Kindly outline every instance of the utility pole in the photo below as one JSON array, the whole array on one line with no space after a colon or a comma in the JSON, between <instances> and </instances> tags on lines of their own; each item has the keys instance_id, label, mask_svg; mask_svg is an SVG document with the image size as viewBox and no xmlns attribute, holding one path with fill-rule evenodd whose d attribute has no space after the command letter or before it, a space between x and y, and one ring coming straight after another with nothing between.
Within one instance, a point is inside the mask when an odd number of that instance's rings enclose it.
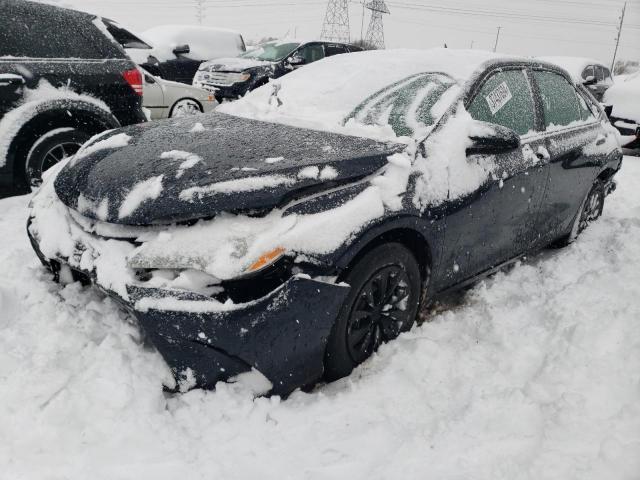
<instances>
[{"instance_id":1,"label":"utility pole","mask_svg":"<svg viewBox=\"0 0 640 480\"><path fill-rule=\"evenodd\" d=\"M328 0L327 8L321 34L321 39L328 41L350 43L350 34L348 0Z\"/></svg>"},{"instance_id":2,"label":"utility pole","mask_svg":"<svg viewBox=\"0 0 640 480\"><path fill-rule=\"evenodd\" d=\"M205 11L206 7L205 2L207 0L195 0L196 14L196 18L199 25L202 25L203 21L205 17Z\"/></svg>"},{"instance_id":3,"label":"utility pole","mask_svg":"<svg viewBox=\"0 0 640 480\"><path fill-rule=\"evenodd\" d=\"M365 9L366 7L365 6L366 4L364 0L362 2L363 9L362 10L361 28L361 32L360 39L364 44L364 27Z\"/></svg>"},{"instance_id":4,"label":"utility pole","mask_svg":"<svg viewBox=\"0 0 640 480\"><path fill-rule=\"evenodd\" d=\"M495 43L494 47L493 52L496 52L497 51L497 47L498 45L501 28L499 25L497 28L497 31Z\"/></svg>"},{"instance_id":5,"label":"utility pole","mask_svg":"<svg viewBox=\"0 0 640 480\"><path fill-rule=\"evenodd\" d=\"M620 23L618 29L615 48L611 66L611 73L613 74L614 70L617 53L619 46L624 19L626 10L627 3L625 0L625 2L622 9L622 13L620 19Z\"/></svg>"}]
</instances>

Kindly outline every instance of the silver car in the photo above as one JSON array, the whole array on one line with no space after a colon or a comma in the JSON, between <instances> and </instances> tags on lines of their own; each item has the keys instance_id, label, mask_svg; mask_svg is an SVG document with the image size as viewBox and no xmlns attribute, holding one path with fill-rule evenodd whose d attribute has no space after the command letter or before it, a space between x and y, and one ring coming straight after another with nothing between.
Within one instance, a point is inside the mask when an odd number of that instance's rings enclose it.
<instances>
[{"instance_id":1,"label":"silver car","mask_svg":"<svg viewBox=\"0 0 640 480\"><path fill-rule=\"evenodd\" d=\"M181 83L165 80L153 75L141 68L144 77L143 88L143 107L148 110L150 120L189 116L212 111L218 104L213 94L203 89Z\"/></svg>"}]
</instances>

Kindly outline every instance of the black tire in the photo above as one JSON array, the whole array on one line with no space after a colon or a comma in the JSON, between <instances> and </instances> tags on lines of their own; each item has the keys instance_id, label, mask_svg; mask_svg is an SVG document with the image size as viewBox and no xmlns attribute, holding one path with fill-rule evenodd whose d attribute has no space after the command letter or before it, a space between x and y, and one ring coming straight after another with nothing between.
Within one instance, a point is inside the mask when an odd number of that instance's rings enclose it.
<instances>
[{"instance_id":1,"label":"black tire","mask_svg":"<svg viewBox=\"0 0 640 480\"><path fill-rule=\"evenodd\" d=\"M415 321L420 303L422 282L418 263L412 253L400 243L388 243L377 247L365 254L342 279L351 286L350 292L343 304L329 337L325 357L325 379L330 381L349 375L356 366L364 361L376 351L380 344L396 338L401 332L410 330Z\"/></svg>"},{"instance_id":2,"label":"black tire","mask_svg":"<svg viewBox=\"0 0 640 480\"><path fill-rule=\"evenodd\" d=\"M43 135L32 145L27 155L25 163L25 174L28 185L34 187L39 185L42 181L42 176L43 172L65 158L74 155L85 142L89 140L91 136L87 133L70 127L55 129L50 132Z\"/></svg>"},{"instance_id":3,"label":"black tire","mask_svg":"<svg viewBox=\"0 0 640 480\"><path fill-rule=\"evenodd\" d=\"M574 220L570 234L553 244L552 246L558 248L566 247L574 241L589 225L597 220L602 214L604 206L605 196L604 184L599 179L594 184L585 198Z\"/></svg>"}]
</instances>

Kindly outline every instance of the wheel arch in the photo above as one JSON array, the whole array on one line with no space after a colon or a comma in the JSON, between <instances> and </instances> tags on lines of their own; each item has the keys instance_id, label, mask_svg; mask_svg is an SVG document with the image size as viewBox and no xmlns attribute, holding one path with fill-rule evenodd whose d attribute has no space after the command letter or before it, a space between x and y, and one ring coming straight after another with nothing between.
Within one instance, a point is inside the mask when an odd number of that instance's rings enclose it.
<instances>
[{"instance_id":1,"label":"wheel arch","mask_svg":"<svg viewBox=\"0 0 640 480\"><path fill-rule=\"evenodd\" d=\"M387 243L399 243L409 249L418 262L423 283L428 280L434 263L433 241L422 232L416 219L408 218L394 222L390 225L379 225L368 230L360 236L338 260L337 265L340 270L340 277L344 276L367 252L380 245Z\"/></svg>"},{"instance_id":2,"label":"wheel arch","mask_svg":"<svg viewBox=\"0 0 640 480\"><path fill-rule=\"evenodd\" d=\"M91 103L79 100L65 99L58 99L38 104L17 131L9 145L7 152L6 167L13 176L15 185L26 185L23 164L27 155L34 143L43 135L58 128L71 127L86 132L91 136L110 129L118 128L122 126L111 112Z\"/></svg>"}]
</instances>

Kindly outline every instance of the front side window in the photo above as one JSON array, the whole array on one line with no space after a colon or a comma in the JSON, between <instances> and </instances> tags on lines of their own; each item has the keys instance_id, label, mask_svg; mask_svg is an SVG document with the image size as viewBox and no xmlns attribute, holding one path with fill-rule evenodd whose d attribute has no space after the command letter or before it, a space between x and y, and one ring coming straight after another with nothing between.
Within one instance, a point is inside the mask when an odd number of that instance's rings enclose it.
<instances>
[{"instance_id":1,"label":"front side window","mask_svg":"<svg viewBox=\"0 0 640 480\"><path fill-rule=\"evenodd\" d=\"M319 44L308 44L303 47L298 51L298 55L302 57L305 61L305 63L312 63L319 60L323 59L325 55L323 45Z\"/></svg>"},{"instance_id":2,"label":"front side window","mask_svg":"<svg viewBox=\"0 0 640 480\"><path fill-rule=\"evenodd\" d=\"M581 106L578 100L577 94L573 86L562 76L556 73L548 71L535 71L534 76L538 85L543 105L545 121L545 126L549 129L566 126L583 119L583 115Z\"/></svg>"},{"instance_id":3,"label":"front side window","mask_svg":"<svg viewBox=\"0 0 640 480\"><path fill-rule=\"evenodd\" d=\"M529 83L523 70L508 70L493 74L483 85L467 109L474 119L503 126L511 129L520 135L524 135L535 130L535 111L533 99Z\"/></svg>"},{"instance_id":4,"label":"front side window","mask_svg":"<svg viewBox=\"0 0 640 480\"><path fill-rule=\"evenodd\" d=\"M605 74L604 69L602 66L596 66L596 77L598 82L600 83L604 82L605 78Z\"/></svg>"},{"instance_id":5,"label":"front side window","mask_svg":"<svg viewBox=\"0 0 640 480\"><path fill-rule=\"evenodd\" d=\"M582 79L586 81L587 80L591 77L592 78L596 78L594 70L594 66L589 66L587 67L586 67L582 74Z\"/></svg>"},{"instance_id":6,"label":"front side window","mask_svg":"<svg viewBox=\"0 0 640 480\"><path fill-rule=\"evenodd\" d=\"M454 80L444 74L428 73L421 73L401 80L372 95L355 108L346 120L352 119L366 125L391 126L395 134L399 136L411 136L423 129L434 124L437 119L434 115L433 108L447 90L455 84Z\"/></svg>"}]
</instances>

